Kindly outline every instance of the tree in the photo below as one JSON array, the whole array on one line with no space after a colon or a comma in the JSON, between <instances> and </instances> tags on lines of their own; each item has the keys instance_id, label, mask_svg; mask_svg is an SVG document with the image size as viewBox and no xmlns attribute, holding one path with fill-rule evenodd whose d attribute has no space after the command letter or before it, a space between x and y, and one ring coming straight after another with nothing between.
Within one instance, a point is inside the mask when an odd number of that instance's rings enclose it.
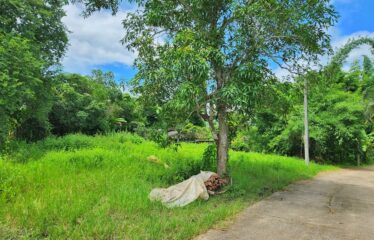
<instances>
[{"instance_id":1,"label":"tree","mask_svg":"<svg viewBox=\"0 0 374 240\"><path fill-rule=\"evenodd\" d=\"M0 114L0 146L3 147L6 139L18 125L26 119L30 118L31 113L36 114L33 116L38 116L40 108L32 109L35 103L39 101L42 97L43 85L41 69L43 65L39 58L34 55L28 41L20 37L14 36L1 36L0 39Z\"/></svg>"},{"instance_id":2,"label":"tree","mask_svg":"<svg viewBox=\"0 0 374 240\"><path fill-rule=\"evenodd\" d=\"M67 0L34 0L30 1L16 0L0 0L0 10L1 14L0 19L0 31L1 35L10 33L28 40L33 47L33 51L39 55L46 65L44 70L53 65L58 64L66 49L68 39L66 33L66 28L61 19L66 15L62 8L65 4Z\"/></svg>"},{"instance_id":3,"label":"tree","mask_svg":"<svg viewBox=\"0 0 374 240\"><path fill-rule=\"evenodd\" d=\"M60 136L71 133L81 132L87 134L93 134L119 130L134 130L130 124L133 122L141 121L140 116L141 112L136 99L121 91L121 86L115 80L113 72L103 72L100 70L94 70L91 76L83 76L79 74L68 74L66 73L57 75L52 89L53 103L49 116L49 121L51 124L51 129L52 133Z\"/></svg>"},{"instance_id":4,"label":"tree","mask_svg":"<svg viewBox=\"0 0 374 240\"><path fill-rule=\"evenodd\" d=\"M106 115L107 93L101 84L93 81L87 77L76 74L62 74L58 76L55 86L53 87L54 99L52 108L49 115L49 119L52 125L52 133L59 135L63 135L68 133L81 132L88 134L107 131L109 127Z\"/></svg>"},{"instance_id":5,"label":"tree","mask_svg":"<svg viewBox=\"0 0 374 240\"><path fill-rule=\"evenodd\" d=\"M353 49L363 44L368 44L373 47L373 39L364 37L362 38L351 40L344 46L336 52L331 61L325 68L320 71L311 71L307 74L299 77L295 83L301 85L302 80L310 82L310 106L312 110L310 118L311 126L311 154L313 158L319 161L328 161L336 163L347 162L354 163L369 159L367 152L372 144L370 138L372 126L370 119L370 102L373 102L370 86L373 86L374 80L371 68L371 61L368 57L364 56L362 67L358 60L354 61L349 72L343 72L341 69L343 63ZM292 155L297 155L300 148L302 131L301 114L301 107L297 100L294 104L295 108L288 113L288 122L282 132L269 143L270 147L280 153Z\"/></svg>"},{"instance_id":6,"label":"tree","mask_svg":"<svg viewBox=\"0 0 374 240\"><path fill-rule=\"evenodd\" d=\"M309 1L299 0L282 1L272 0L245 1L227 0L212 1L208 0L195 1L185 0L138 0L140 7L135 13L129 13L123 23L126 32L123 42L130 49L138 51L138 57L135 64L139 71L134 80L138 91L151 99L171 115L187 118L191 113L195 112L208 122L217 146L217 173L222 176L227 174L229 138L228 120L232 112L252 112L256 101L268 79L272 78L269 62L271 61L287 67L299 67L297 61L312 61L317 54L323 54L329 47L329 37L326 31L336 20L336 13L328 0ZM110 8L115 12L119 1L81 0L87 7L87 14L97 9ZM219 123L217 129L215 122Z\"/></svg>"},{"instance_id":7,"label":"tree","mask_svg":"<svg viewBox=\"0 0 374 240\"><path fill-rule=\"evenodd\" d=\"M320 162L341 163L355 163L357 156L362 155L361 148L365 135L364 131L365 127L364 123L362 98L358 92L348 92L336 86L326 89L311 88L310 97L310 129L311 155L313 159ZM299 103L289 115L287 124L283 131L270 142L270 147L279 153L290 155L302 155L298 152L302 150L302 138L303 128L302 117L303 107Z\"/></svg>"},{"instance_id":8,"label":"tree","mask_svg":"<svg viewBox=\"0 0 374 240\"><path fill-rule=\"evenodd\" d=\"M367 45L371 46L373 54L374 52L374 38L366 37L359 37L361 38L354 39L350 39L343 47L338 50L332 58L330 62L323 70L324 74L328 77L333 79L332 77L336 75L336 72L340 71L341 68L343 64L347 58L350 52L356 48L362 45ZM370 64L369 65L366 60L365 68L368 69L366 70L370 69Z\"/></svg>"},{"instance_id":9,"label":"tree","mask_svg":"<svg viewBox=\"0 0 374 240\"><path fill-rule=\"evenodd\" d=\"M0 0L0 112L1 116L0 131L0 147L4 146L4 143L7 138L15 136L29 140L35 140L45 136L48 131L48 113L51 106L50 99L50 91L55 70L60 59L63 55L67 44L67 38L65 28L60 19L65 15L62 7L65 1L61 0L35 0L31 1L13 0Z\"/></svg>"}]
</instances>

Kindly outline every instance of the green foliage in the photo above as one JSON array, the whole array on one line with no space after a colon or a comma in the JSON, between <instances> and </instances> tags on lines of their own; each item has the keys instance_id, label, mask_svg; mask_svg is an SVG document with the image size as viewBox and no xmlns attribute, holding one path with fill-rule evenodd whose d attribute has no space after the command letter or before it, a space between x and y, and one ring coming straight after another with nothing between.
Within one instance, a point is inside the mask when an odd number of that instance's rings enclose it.
<instances>
[{"instance_id":1,"label":"green foliage","mask_svg":"<svg viewBox=\"0 0 374 240\"><path fill-rule=\"evenodd\" d=\"M60 19L65 15L62 7L65 1L55 0L35 0L31 1L13 0L0 0L0 93L0 148L4 148L4 143L15 136L27 140L36 140L42 138L48 133L49 127L47 119L48 113L51 106L50 99L51 85L53 73L52 69L56 69L56 65L64 54L67 43L67 38L64 26Z\"/></svg>"},{"instance_id":2,"label":"green foliage","mask_svg":"<svg viewBox=\"0 0 374 240\"><path fill-rule=\"evenodd\" d=\"M53 151L75 151L77 150L91 148L95 146L95 145L90 137L83 135L76 134L74 135L67 135L63 137L49 137L34 144L30 144L25 141L13 141L9 143L6 154L12 161L20 163L25 163L29 161L34 161L40 159L46 152Z\"/></svg>"},{"instance_id":3,"label":"green foliage","mask_svg":"<svg viewBox=\"0 0 374 240\"><path fill-rule=\"evenodd\" d=\"M247 152L253 150L251 151L256 151L254 145L250 144L249 141L249 136L251 136L251 141L253 138L254 134L251 134L247 131L243 129L239 131L239 132L232 141L231 144L231 148L234 150L239 151L243 151ZM254 129L253 127L252 129Z\"/></svg>"},{"instance_id":4,"label":"green foliage","mask_svg":"<svg viewBox=\"0 0 374 240\"><path fill-rule=\"evenodd\" d=\"M116 83L113 75L110 71L105 73L99 70L94 70L92 76L84 76L77 74L60 74L56 79L53 92L54 98L52 109L49 115L49 120L52 126L52 134L61 135L79 132L88 134L105 133L111 131L116 131L125 130L134 131L137 126L133 124L138 121L143 121L141 115L143 112L136 99L127 94L122 93L120 84Z\"/></svg>"},{"instance_id":5,"label":"green foliage","mask_svg":"<svg viewBox=\"0 0 374 240\"><path fill-rule=\"evenodd\" d=\"M49 106L46 95L49 87L48 80L43 75L42 70L44 64L39 57L34 54L31 46L29 40L23 38L18 36L7 34L9 35L0 35L0 97L0 113L1 117L0 134L0 145L2 145L7 137L12 134L16 127L25 122L32 121L44 122L46 118L46 110ZM40 105L41 101L46 104Z\"/></svg>"},{"instance_id":6,"label":"green foliage","mask_svg":"<svg viewBox=\"0 0 374 240\"><path fill-rule=\"evenodd\" d=\"M372 46L373 40L368 38L351 40L349 43L337 52L332 61L326 68L318 72L312 71L298 78L293 83L281 82L275 82L268 88L262 103L257 106L257 110L249 122L240 127L239 132L232 145L233 149L239 149L263 152L274 152L282 154L303 157L304 153L303 140L303 116L302 93L304 78L309 82L309 90L308 97L309 101L310 145L310 152L312 159L321 162L355 164L360 161L365 162L371 161L372 157L373 142L371 137L373 126L372 118L373 114L373 102L374 96L372 89L374 78L371 59L365 55L362 63L355 61L348 72L343 72L340 68L350 51L359 45L366 44Z\"/></svg>"},{"instance_id":7,"label":"green foliage","mask_svg":"<svg viewBox=\"0 0 374 240\"><path fill-rule=\"evenodd\" d=\"M162 129L150 128L148 134L149 132L148 139L153 141L157 143L160 147L164 147L164 148L168 146L169 144L169 142L166 134Z\"/></svg>"},{"instance_id":8,"label":"green foliage","mask_svg":"<svg viewBox=\"0 0 374 240\"><path fill-rule=\"evenodd\" d=\"M62 7L66 4L66 0L34 0L30 1L16 0L0 0L0 12L2 13L0 17L0 34L1 36L9 34L26 39L32 47L32 51L45 65L43 70L49 71L48 67L58 64L66 49L68 40L65 26L60 19L66 15Z\"/></svg>"},{"instance_id":9,"label":"green foliage","mask_svg":"<svg viewBox=\"0 0 374 240\"><path fill-rule=\"evenodd\" d=\"M311 156L318 161L328 161L332 163L340 163L344 162L355 163L357 154L361 155L360 150L364 136L363 105L360 95L335 89L335 90L314 95L310 95L310 128ZM290 117L286 127L281 134L271 141L270 146L278 152L289 155L298 155L302 156L303 152L301 152L303 144L302 137L303 132L302 113L301 105Z\"/></svg>"},{"instance_id":10,"label":"green foliage","mask_svg":"<svg viewBox=\"0 0 374 240\"><path fill-rule=\"evenodd\" d=\"M200 169L204 171L210 171L214 172L217 168L217 160L216 158L217 154L217 150L215 145L208 145L204 151L201 163L201 165Z\"/></svg>"},{"instance_id":11,"label":"green foliage","mask_svg":"<svg viewBox=\"0 0 374 240\"><path fill-rule=\"evenodd\" d=\"M374 161L374 135L372 131L371 133L367 135L367 137L364 142L363 149L363 150L365 154L365 158L369 163L373 163Z\"/></svg>"},{"instance_id":12,"label":"green foliage","mask_svg":"<svg viewBox=\"0 0 374 240\"><path fill-rule=\"evenodd\" d=\"M183 144L178 152L171 149L158 147L155 143L142 139L137 136L123 133L118 133L105 136L70 135L59 138L50 138L31 144L22 143L14 148L13 154L30 152L21 163L14 162L14 155L2 156L0 162L0 239L60 239L71 238L76 239L89 238L108 239L112 238L129 239L189 239L201 232L205 231L223 219L231 217L254 201L262 198L294 181L311 177L321 170L331 169L331 167L312 164L307 168L302 161L292 158L252 153L232 152L230 160L234 187L228 193L215 197L211 197L208 202L197 201L183 208L167 209L158 203L149 201L148 195L152 188L169 186L191 176L183 173L195 174L199 172L206 144ZM156 164L147 160L149 155L154 155L171 168L166 168L161 164Z\"/></svg>"},{"instance_id":13,"label":"green foliage","mask_svg":"<svg viewBox=\"0 0 374 240\"><path fill-rule=\"evenodd\" d=\"M93 134L99 132L104 132L109 130L108 117L106 114L106 104L108 100L107 92L109 92L102 84L95 82L88 78L77 74L65 74L59 76L59 79L55 88L55 99L50 116L50 121L53 127L52 130L53 133L59 135L76 132L80 132L89 134Z\"/></svg>"},{"instance_id":14,"label":"green foliage","mask_svg":"<svg viewBox=\"0 0 374 240\"><path fill-rule=\"evenodd\" d=\"M148 140L150 140L156 142L159 146L164 148L169 146L171 143L167 137L167 135L165 131L163 129L155 127L145 127L143 123L142 124L138 124L138 125L134 130L135 133L144 138Z\"/></svg>"},{"instance_id":15,"label":"green foliage","mask_svg":"<svg viewBox=\"0 0 374 240\"><path fill-rule=\"evenodd\" d=\"M182 140L193 141L198 140L204 140L202 141L212 140L211 133L209 129L205 126L197 126L191 123L188 123L184 125L180 131L181 138Z\"/></svg>"},{"instance_id":16,"label":"green foliage","mask_svg":"<svg viewBox=\"0 0 374 240\"><path fill-rule=\"evenodd\" d=\"M144 5L144 11L128 15L124 22L127 34L123 41L130 48L138 50L139 54L136 64L139 71L134 81L138 86L137 90L155 102L161 104L170 117L182 117L194 111L200 113L210 104L217 105L218 98L225 107L238 109L244 111L253 111L254 102L258 99L257 94L262 91L262 82L269 78L269 71L267 63L263 59L270 56L276 61L280 59L288 62L305 59L310 55L323 52L328 44L328 38L323 31L335 21L335 12L325 1L316 1L312 2L296 1L291 4L287 4L280 2L257 1L251 4L233 3L225 1L214 2L206 1L193 2L189 7L172 2L164 3L161 8L157 1L146 1L139 4ZM166 34L169 40L164 45L151 44L159 32ZM249 19L245 16L252 16L259 22L260 28ZM272 9L279 9L283 14L273 14ZM214 114L219 109L211 109L209 114ZM89 10L96 4L89 1ZM295 37L300 40L294 42Z\"/></svg>"},{"instance_id":17,"label":"green foliage","mask_svg":"<svg viewBox=\"0 0 374 240\"><path fill-rule=\"evenodd\" d=\"M342 65L347 58L350 52L354 49L362 45L369 45L372 47L372 51L374 54L374 39L369 37L361 37L356 39L351 39L345 46L339 49L333 57L331 61L328 66L326 66L325 70L325 74L330 75L328 76L333 77L335 75L337 71L339 71Z\"/></svg>"},{"instance_id":18,"label":"green foliage","mask_svg":"<svg viewBox=\"0 0 374 240\"><path fill-rule=\"evenodd\" d=\"M272 152L269 143L283 131L288 121L288 116L293 109L301 103L302 96L297 81L296 83L288 82L281 82L277 80L270 83L263 94L261 96L261 101L256 106L256 110L253 115L248 116L246 121L238 125L237 135L233 140L231 147L237 150L261 152Z\"/></svg>"},{"instance_id":19,"label":"green foliage","mask_svg":"<svg viewBox=\"0 0 374 240\"><path fill-rule=\"evenodd\" d=\"M185 2L149 0L144 1L135 1L140 7L139 11L129 13L123 22L126 34L122 41L131 50L137 51L138 56L135 62L138 72L132 82L135 86L135 91L141 94L156 106L162 106L165 118L176 119L180 122L189 118L193 112L209 122L213 137L218 139L217 144L219 149L217 158L221 163L217 173L224 174L228 155L228 139L234 135L229 133L229 120L232 112L249 113L253 112L261 94L272 77L269 61L300 67L297 63L316 59L316 55L325 53L329 48L329 37L326 30L336 22L337 14L328 0L314 1L295 0L291 2L262 0L254 1L216 1L206 0ZM120 1L79 0L87 6L86 14L102 9L111 9L115 13ZM214 121L217 117L219 125L216 129ZM158 44L160 38L166 39L162 44Z\"/></svg>"},{"instance_id":20,"label":"green foliage","mask_svg":"<svg viewBox=\"0 0 374 240\"><path fill-rule=\"evenodd\" d=\"M368 56L364 55L363 58L363 71L364 75L368 76L372 76L374 74L373 70L374 71L373 63L372 62Z\"/></svg>"}]
</instances>

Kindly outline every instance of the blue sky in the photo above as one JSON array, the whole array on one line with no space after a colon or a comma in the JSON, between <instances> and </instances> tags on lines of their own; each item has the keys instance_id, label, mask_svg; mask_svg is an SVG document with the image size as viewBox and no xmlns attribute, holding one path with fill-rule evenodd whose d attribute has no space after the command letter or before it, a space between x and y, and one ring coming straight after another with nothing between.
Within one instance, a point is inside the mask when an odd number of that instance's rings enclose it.
<instances>
[{"instance_id":1,"label":"blue sky","mask_svg":"<svg viewBox=\"0 0 374 240\"><path fill-rule=\"evenodd\" d=\"M337 0L333 2L335 6L340 15L339 23L335 26L341 31L341 34L347 35L355 32L362 31L374 32L374 0Z\"/></svg>"},{"instance_id":2,"label":"blue sky","mask_svg":"<svg viewBox=\"0 0 374 240\"><path fill-rule=\"evenodd\" d=\"M69 41L70 45L63 62L65 72L75 72L83 74L88 74L94 69L100 69L114 72L117 79L123 79L128 80L132 78L137 71L132 67L133 62L136 57L136 53L127 51L125 47L121 45L120 40L124 35L124 31L121 23L127 12L135 10L135 5L123 4L121 10L116 16L112 16L109 12L99 12L86 19L80 15L82 9L75 5L70 5L65 8L67 16L63 20L69 30ZM332 38L332 45L335 49L345 44L350 38L360 36L369 36L374 37L374 0L331 0L340 16L338 23L330 30ZM351 53L347 63L351 62L364 54L368 54L369 50L369 46L364 46ZM281 77L287 75L286 71L279 68L274 69L275 74ZM327 57L322 57L320 61L327 61Z\"/></svg>"}]
</instances>

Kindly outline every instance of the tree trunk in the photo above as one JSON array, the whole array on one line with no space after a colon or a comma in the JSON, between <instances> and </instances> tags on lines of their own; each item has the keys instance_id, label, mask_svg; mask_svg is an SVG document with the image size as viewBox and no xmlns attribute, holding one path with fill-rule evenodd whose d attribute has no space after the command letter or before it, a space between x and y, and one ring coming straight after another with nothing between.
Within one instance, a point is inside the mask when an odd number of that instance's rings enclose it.
<instances>
[{"instance_id":1,"label":"tree trunk","mask_svg":"<svg viewBox=\"0 0 374 240\"><path fill-rule=\"evenodd\" d=\"M360 166L361 164L361 149L358 141L357 148L357 153L356 157L357 161L357 166Z\"/></svg>"},{"instance_id":2,"label":"tree trunk","mask_svg":"<svg viewBox=\"0 0 374 240\"><path fill-rule=\"evenodd\" d=\"M218 131L217 152L217 172L219 176L224 177L227 175L228 150L229 145L228 134L227 115L226 111L226 107L224 105L218 107L218 113L217 111L218 118L218 122L219 126Z\"/></svg>"},{"instance_id":3,"label":"tree trunk","mask_svg":"<svg viewBox=\"0 0 374 240\"><path fill-rule=\"evenodd\" d=\"M228 150L229 145L229 141L228 137L229 131L227 121L227 106L222 99L217 99L217 106L218 128L218 138L216 143L217 147L217 174L221 177L225 177L227 174ZM215 74L217 82L217 91L221 91L224 86L225 82L225 75L222 67L217 64L215 68Z\"/></svg>"},{"instance_id":4,"label":"tree trunk","mask_svg":"<svg viewBox=\"0 0 374 240\"><path fill-rule=\"evenodd\" d=\"M305 164L308 165L309 165L309 131L308 114L308 98L307 100L308 92L308 84L306 76L304 79L304 146Z\"/></svg>"}]
</instances>

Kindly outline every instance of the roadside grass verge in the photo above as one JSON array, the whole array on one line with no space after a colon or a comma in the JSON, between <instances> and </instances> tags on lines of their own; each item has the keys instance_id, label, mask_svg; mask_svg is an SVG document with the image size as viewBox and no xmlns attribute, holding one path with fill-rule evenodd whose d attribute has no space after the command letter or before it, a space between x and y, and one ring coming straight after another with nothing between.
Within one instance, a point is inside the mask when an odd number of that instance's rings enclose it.
<instances>
[{"instance_id":1,"label":"roadside grass verge","mask_svg":"<svg viewBox=\"0 0 374 240\"><path fill-rule=\"evenodd\" d=\"M178 151L160 148L154 143L130 134L120 133L106 136L69 135L62 138L50 138L34 144L19 143L11 148L12 154L0 157L0 239L174 239L188 239L207 230L218 222L232 216L250 204L295 181L312 177L320 171L334 169L334 167L312 164L307 168L300 159L255 153L230 152L230 169L233 180L233 187L225 194L212 197L207 201L197 201L183 208L168 209L159 204L148 200L149 191L155 187L166 187L187 178L192 174L198 173L201 160L206 144L182 144ZM154 155L162 162L171 167L166 169L163 164L152 163L146 159L150 155Z\"/></svg>"}]
</instances>

